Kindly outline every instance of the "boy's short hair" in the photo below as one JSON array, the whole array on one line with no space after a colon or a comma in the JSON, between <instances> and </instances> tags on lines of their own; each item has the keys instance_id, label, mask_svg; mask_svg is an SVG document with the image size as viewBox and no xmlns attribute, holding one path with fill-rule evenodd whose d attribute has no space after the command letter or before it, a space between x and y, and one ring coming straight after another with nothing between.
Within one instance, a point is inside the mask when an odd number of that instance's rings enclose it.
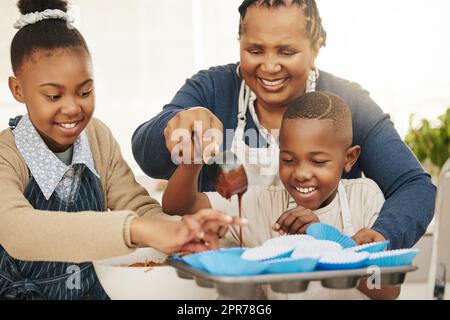
<instances>
[{"instance_id":1,"label":"boy's short hair","mask_svg":"<svg viewBox=\"0 0 450 320\"><path fill-rule=\"evenodd\" d=\"M348 128L352 131L352 115L349 107L341 98L334 94L326 92L311 92L302 95L289 103L283 119L307 119L328 120L332 120L334 126L338 129L343 129Z\"/></svg>"}]
</instances>

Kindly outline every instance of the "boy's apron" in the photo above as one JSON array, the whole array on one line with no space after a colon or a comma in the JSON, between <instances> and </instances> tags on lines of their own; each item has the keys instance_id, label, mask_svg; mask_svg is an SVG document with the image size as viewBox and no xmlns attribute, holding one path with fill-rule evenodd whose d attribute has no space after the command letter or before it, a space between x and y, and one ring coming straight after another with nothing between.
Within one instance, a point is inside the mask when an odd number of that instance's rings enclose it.
<instances>
[{"instance_id":1,"label":"boy's apron","mask_svg":"<svg viewBox=\"0 0 450 320\"><path fill-rule=\"evenodd\" d=\"M343 227L343 233L348 236L350 237L354 236L356 232L355 231L352 224L351 218L351 214L349 206L349 204L346 191L344 186L342 182L339 182L338 191L339 200L340 204L342 217Z\"/></svg>"},{"instance_id":2,"label":"boy's apron","mask_svg":"<svg viewBox=\"0 0 450 320\"><path fill-rule=\"evenodd\" d=\"M99 282L92 263L84 263L78 264L58 262L21 261L10 256L0 244L0 299L23 299L30 300L39 299L60 300L95 299L109 299ZM66 211L68 215L83 211L91 211L104 212L104 198L100 181L88 168L84 167L81 176L81 181L73 201L67 202L60 199L55 191L48 201L44 196L33 176L30 175L30 179L24 191L24 195L34 209L48 211Z\"/></svg>"},{"instance_id":3,"label":"boy's apron","mask_svg":"<svg viewBox=\"0 0 450 320\"><path fill-rule=\"evenodd\" d=\"M365 295L357 290L356 288L347 290L328 289L323 287L319 282L311 282L307 291L302 293L292 293L290 294L274 292L271 290L269 284L264 286L268 299L293 300L333 300L337 299L341 300L352 299L368 299ZM349 208L349 204L344 184L339 181L338 194L343 228L342 232L348 236L352 236L356 233L351 221L351 213ZM289 209L296 207L295 201L289 203Z\"/></svg>"}]
</instances>

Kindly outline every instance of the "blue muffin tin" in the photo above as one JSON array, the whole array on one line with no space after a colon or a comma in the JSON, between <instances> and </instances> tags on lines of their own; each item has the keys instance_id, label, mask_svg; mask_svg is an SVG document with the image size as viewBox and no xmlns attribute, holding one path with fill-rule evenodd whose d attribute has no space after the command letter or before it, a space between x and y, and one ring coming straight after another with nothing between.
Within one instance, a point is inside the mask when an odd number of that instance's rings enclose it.
<instances>
[{"instance_id":1,"label":"blue muffin tin","mask_svg":"<svg viewBox=\"0 0 450 320\"><path fill-rule=\"evenodd\" d=\"M359 280L370 276L374 271L370 268L364 268L348 270L342 270L322 271L276 274L270 274L266 273L262 274L247 276L222 276L214 275L192 268L185 263L170 258L167 263L171 266L175 268L177 273L180 278L194 280L199 287L215 288L221 296L236 299L253 299L257 298L257 288L262 285L269 285L274 292L285 293L297 293L307 291L310 281L320 281L322 285L327 288L340 289L348 289L355 288ZM401 267L383 267L379 269L382 285L399 285L403 283L407 273L417 270L417 266L403 266Z\"/></svg>"}]
</instances>

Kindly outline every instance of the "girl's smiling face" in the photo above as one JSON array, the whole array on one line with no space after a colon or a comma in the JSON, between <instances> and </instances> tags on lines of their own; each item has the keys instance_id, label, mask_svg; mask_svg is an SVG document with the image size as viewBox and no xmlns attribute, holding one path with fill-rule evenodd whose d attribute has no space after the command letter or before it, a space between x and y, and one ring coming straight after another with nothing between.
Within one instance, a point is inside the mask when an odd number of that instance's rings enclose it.
<instances>
[{"instance_id":1,"label":"girl's smiling face","mask_svg":"<svg viewBox=\"0 0 450 320\"><path fill-rule=\"evenodd\" d=\"M262 104L267 108L285 107L290 101L304 93L309 72L314 65L321 43L317 43L314 48L306 31L306 21L303 7L293 4L274 8L262 6L253 6L249 7L242 23L242 31L240 41L240 70L245 81L258 98L258 103Z\"/></svg>"},{"instance_id":2,"label":"girl's smiling face","mask_svg":"<svg viewBox=\"0 0 450 320\"><path fill-rule=\"evenodd\" d=\"M45 50L39 50L26 59L21 66L16 78L10 77L9 82L10 88L16 100L26 105L30 119L36 129L49 148L54 152L62 152L68 149L86 127L92 117L95 107L93 71L90 55L84 49L70 48L64 48L51 51Z\"/></svg>"}]
</instances>

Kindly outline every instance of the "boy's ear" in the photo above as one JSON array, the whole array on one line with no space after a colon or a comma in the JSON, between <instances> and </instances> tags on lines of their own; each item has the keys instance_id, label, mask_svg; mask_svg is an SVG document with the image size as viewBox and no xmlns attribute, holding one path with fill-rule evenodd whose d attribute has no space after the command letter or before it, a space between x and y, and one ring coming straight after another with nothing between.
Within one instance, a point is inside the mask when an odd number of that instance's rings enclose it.
<instances>
[{"instance_id":1,"label":"boy's ear","mask_svg":"<svg viewBox=\"0 0 450 320\"><path fill-rule=\"evenodd\" d=\"M360 155L361 151L361 147L358 145L351 147L347 150L346 155L344 169L346 173L349 173L357 161Z\"/></svg>"},{"instance_id":2,"label":"boy's ear","mask_svg":"<svg viewBox=\"0 0 450 320\"><path fill-rule=\"evenodd\" d=\"M24 99L23 90L21 85L17 78L10 76L8 82L10 90L15 99L20 103L25 103Z\"/></svg>"}]
</instances>

